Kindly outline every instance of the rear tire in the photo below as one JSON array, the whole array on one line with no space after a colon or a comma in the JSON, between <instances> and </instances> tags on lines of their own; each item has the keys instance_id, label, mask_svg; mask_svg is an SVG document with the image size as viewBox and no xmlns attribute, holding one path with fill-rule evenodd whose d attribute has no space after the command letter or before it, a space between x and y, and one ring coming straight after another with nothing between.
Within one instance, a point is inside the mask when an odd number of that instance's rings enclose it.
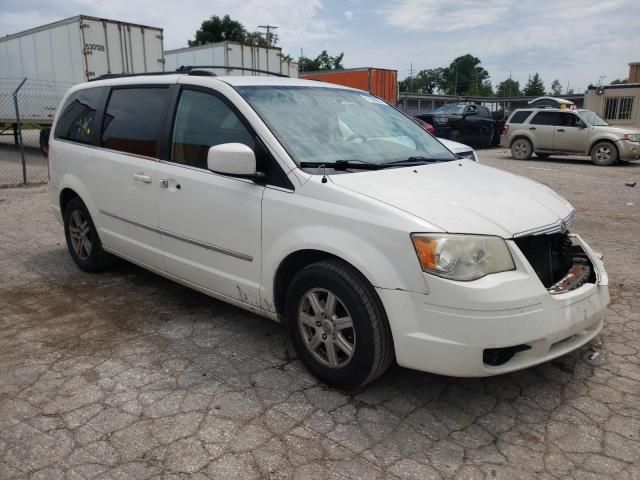
<instances>
[{"instance_id":1,"label":"rear tire","mask_svg":"<svg viewBox=\"0 0 640 480\"><path fill-rule=\"evenodd\" d=\"M533 152L533 150L531 142L525 138L518 138L512 143L511 148L511 154L514 159L522 160L526 160L530 159Z\"/></svg>"},{"instance_id":2,"label":"rear tire","mask_svg":"<svg viewBox=\"0 0 640 480\"><path fill-rule=\"evenodd\" d=\"M114 257L103 250L102 245L95 226L92 220L88 210L79 197L73 197L67 204L63 213L65 237L70 255L78 267L82 270L88 272L97 272L102 271L111 266L114 261Z\"/></svg>"},{"instance_id":3,"label":"rear tire","mask_svg":"<svg viewBox=\"0 0 640 480\"><path fill-rule=\"evenodd\" d=\"M285 309L288 330L297 353L305 366L318 378L327 385L344 390L350 390L373 381L387 370L394 357L391 333L385 313L375 291L363 276L350 266L338 260L326 260L309 265L296 274L287 291Z\"/></svg>"},{"instance_id":4,"label":"rear tire","mask_svg":"<svg viewBox=\"0 0 640 480\"><path fill-rule=\"evenodd\" d=\"M615 145L607 141L603 141L598 143L592 148L591 155L592 162L597 165L602 166L609 166L615 164L618 160L618 151Z\"/></svg>"}]
</instances>

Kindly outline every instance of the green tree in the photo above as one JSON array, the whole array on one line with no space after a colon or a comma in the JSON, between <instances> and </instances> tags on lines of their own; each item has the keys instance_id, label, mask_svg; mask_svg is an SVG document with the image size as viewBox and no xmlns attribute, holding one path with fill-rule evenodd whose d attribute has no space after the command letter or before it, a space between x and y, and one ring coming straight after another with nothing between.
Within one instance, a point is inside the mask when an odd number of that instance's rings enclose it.
<instances>
[{"instance_id":1,"label":"green tree","mask_svg":"<svg viewBox=\"0 0 640 480\"><path fill-rule=\"evenodd\" d=\"M610 83L613 85L620 84L624 84L628 83L628 79L623 79L617 78Z\"/></svg>"},{"instance_id":2,"label":"green tree","mask_svg":"<svg viewBox=\"0 0 640 480\"><path fill-rule=\"evenodd\" d=\"M524 88L524 95L529 96L541 96L545 94L545 90L544 83L541 78L539 74L536 72L533 77L530 77L527 83Z\"/></svg>"},{"instance_id":3,"label":"green tree","mask_svg":"<svg viewBox=\"0 0 640 480\"><path fill-rule=\"evenodd\" d=\"M189 40L187 45L192 46L203 45L212 43L228 41L261 46L269 46L270 42L258 32L248 32L242 23L231 19L228 14L221 18L216 15L202 22L201 27L196 32L194 40ZM275 45L278 40L277 35L271 35L271 44Z\"/></svg>"},{"instance_id":4,"label":"green tree","mask_svg":"<svg viewBox=\"0 0 640 480\"><path fill-rule=\"evenodd\" d=\"M442 88L447 94L468 95L492 95L492 90L489 80L490 75L487 70L482 67L480 59L470 54L467 54L456 58L448 67L444 68L442 72Z\"/></svg>"},{"instance_id":5,"label":"green tree","mask_svg":"<svg viewBox=\"0 0 640 480\"><path fill-rule=\"evenodd\" d=\"M338 70L343 69L342 60L344 56L344 53L334 56L329 55L326 50L323 50L317 57L313 59L303 56L299 57L298 62L298 70L302 72L306 72L326 70Z\"/></svg>"},{"instance_id":6,"label":"green tree","mask_svg":"<svg viewBox=\"0 0 640 480\"><path fill-rule=\"evenodd\" d=\"M433 69L425 69L420 71L412 78L406 78L403 84L406 88L402 89L408 91L411 90L415 92L419 92L433 94L441 90L443 69L441 68L435 68Z\"/></svg>"},{"instance_id":7,"label":"green tree","mask_svg":"<svg viewBox=\"0 0 640 480\"><path fill-rule=\"evenodd\" d=\"M521 94L519 81L508 78L498 84L496 95L500 97L520 96Z\"/></svg>"},{"instance_id":8,"label":"green tree","mask_svg":"<svg viewBox=\"0 0 640 480\"><path fill-rule=\"evenodd\" d=\"M559 80L555 79L551 84L551 90L550 94L556 96L560 96L562 93L562 86Z\"/></svg>"}]
</instances>

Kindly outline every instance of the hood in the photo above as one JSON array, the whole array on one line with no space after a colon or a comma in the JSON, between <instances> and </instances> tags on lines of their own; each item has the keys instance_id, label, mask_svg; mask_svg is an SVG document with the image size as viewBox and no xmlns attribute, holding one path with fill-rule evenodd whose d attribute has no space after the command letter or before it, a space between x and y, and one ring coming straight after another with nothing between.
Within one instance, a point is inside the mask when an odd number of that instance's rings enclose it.
<instances>
[{"instance_id":1,"label":"hood","mask_svg":"<svg viewBox=\"0 0 640 480\"><path fill-rule=\"evenodd\" d=\"M446 147L450 150L455 153L460 152L464 152L473 151L473 148L467 145L458 142L443 138L437 136L437 140L439 141Z\"/></svg>"},{"instance_id":2,"label":"hood","mask_svg":"<svg viewBox=\"0 0 640 480\"><path fill-rule=\"evenodd\" d=\"M460 233L494 235L505 238L555 225L571 216L573 211L572 205L547 187L534 181L468 160L458 160L415 167L396 168L347 174L333 175L329 178L335 184L375 199L407 212L450 233Z\"/></svg>"},{"instance_id":3,"label":"hood","mask_svg":"<svg viewBox=\"0 0 640 480\"><path fill-rule=\"evenodd\" d=\"M627 127L621 126L609 125L607 126L595 126L592 128L599 129L603 129L604 131L618 134L622 137L625 133L634 134L640 134L640 129L633 127Z\"/></svg>"}]
</instances>

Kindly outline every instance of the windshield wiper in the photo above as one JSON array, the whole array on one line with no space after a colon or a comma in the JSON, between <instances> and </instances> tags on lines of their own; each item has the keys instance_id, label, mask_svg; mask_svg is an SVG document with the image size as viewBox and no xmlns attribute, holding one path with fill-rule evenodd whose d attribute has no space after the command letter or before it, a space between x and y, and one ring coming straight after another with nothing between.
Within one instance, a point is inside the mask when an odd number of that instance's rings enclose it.
<instances>
[{"instance_id":1,"label":"windshield wiper","mask_svg":"<svg viewBox=\"0 0 640 480\"><path fill-rule=\"evenodd\" d=\"M411 156L406 159L395 161L387 162L380 165L380 168L395 167L422 165L433 163L446 162L452 160L450 159L434 158L430 157L418 156Z\"/></svg>"},{"instance_id":2,"label":"windshield wiper","mask_svg":"<svg viewBox=\"0 0 640 480\"><path fill-rule=\"evenodd\" d=\"M382 167L380 164L369 163L359 160L340 160L333 162L300 162L300 168L328 168L336 170L358 169L371 170L376 170Z\"/></svg>"}]
</instances>

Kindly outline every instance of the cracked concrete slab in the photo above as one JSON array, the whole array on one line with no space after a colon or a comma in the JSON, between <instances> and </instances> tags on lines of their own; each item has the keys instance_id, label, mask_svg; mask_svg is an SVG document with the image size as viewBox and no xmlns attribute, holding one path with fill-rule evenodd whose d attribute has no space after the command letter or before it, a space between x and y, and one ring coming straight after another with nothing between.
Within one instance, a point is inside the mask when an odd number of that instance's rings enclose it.
<instances>
[{"instance_id":1,"label":"cracked concrete slab","mask_svg":"<svg viewBox=\"0 0 640 480\"><path fill-rule=\"evenodd\" d=\"M76 269L67 253L62 230L48 211L46 188L0 189L0 479L114 478L283 479L419 479L640 478L640 211L640 190L623 187L625 181L640 176L639 162L604 169L581 159L514 161L503 149L479 151L482 162L533 178L558 191L575 205L579 213L573 228L604 256L611 279L611 304L602 334L590 344L566 356L526 371L485 379L453 379L394 367L375 383L349 394L322 386L299 363L279 325L214 300L124 262L105 274L89 275ZM591 360L594 349L601 355Z\"/></svg>"}]
</instances>

